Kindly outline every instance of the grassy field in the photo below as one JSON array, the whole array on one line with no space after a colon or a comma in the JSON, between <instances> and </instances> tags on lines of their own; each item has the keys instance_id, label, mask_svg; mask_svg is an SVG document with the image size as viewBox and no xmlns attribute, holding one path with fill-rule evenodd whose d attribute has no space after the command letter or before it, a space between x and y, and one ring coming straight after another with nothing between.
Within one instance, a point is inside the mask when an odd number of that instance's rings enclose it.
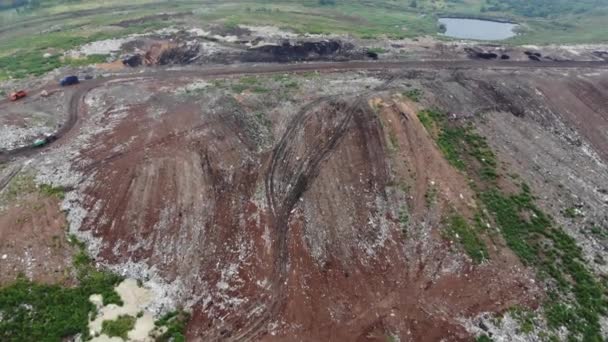
<instances>
[{"instance_id":1,"label":"grassy field","mask_svg":"<svg viewBox=\"0 0 608 342\"><path fill-rule=\"evenodd\" d=\"M232 26L241 24L272 25L301 33L324 34L347 34L362 38L435 36L442 39L449 39L440 35L437 18L442 15L508 19L522 24L522 34L503 43L511 44L583 43L608 41L608 33L605 29L605 19L608 15L608 0L583 0L574 4L565 0L373 0L337 0L333 1L305 0L283 0L279 1L257 0L232 1L204 0L195 2L147 0L120 2L116 0L102 1L31 0L36 6L0 10L0 80L42 74L57 67L76 63L59 57L66 51L88 42L149 31L178 24L186 24L203 26L216 23ZM188 15L173 19L165 20L153 17L160 13L183 13ZM145 22L119 26L120 21L147 18ZM49 52L57 58L43 60L41 56Z\"/></svg>"}]
</instances>

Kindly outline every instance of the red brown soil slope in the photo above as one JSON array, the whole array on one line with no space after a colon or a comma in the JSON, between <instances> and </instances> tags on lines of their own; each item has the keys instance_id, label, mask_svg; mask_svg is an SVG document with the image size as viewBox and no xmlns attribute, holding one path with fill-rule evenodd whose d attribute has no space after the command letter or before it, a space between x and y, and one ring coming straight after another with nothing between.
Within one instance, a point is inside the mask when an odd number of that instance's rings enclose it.
<instances>
[{"instance_id":1,"label":"red brown soil slope","mask_svg":"<svg viewBox=\"0 0 608 342\"><path fill-rule=\"evenodd\" d=\"M129 106L117 126L96 136L97 145L83 150L81 168L93 176L86 191L86 206L92 210L81 227L102 240L100 260L113 265L134 262L152 265L166 282L178 286L178 301L192 305L193 314L188 326L188 340L343 340L379 341L396 334L404 341L465 340L469 337L459 320L487 311L500 311L517 304L532 305L539 294L530 274L500 242L487 241L491 260L478 266L442 235L444 217L455 210L469 219L476 207L466 178L447 163L418 120L413 105L398 98L374 98L368 92L354 97L326 97L313 100L287 119L270 149L261 145L249 118L253 115L231 98L221 99L222 108L175 100L163 111L154 111L160 94L144 103ZM399 221L401 211L409 211L407 225ZM424 194L437 193L430 202Z\"/></svg>"},{"instance_id":2,"label":"red brown soil slope","mask_svg":"<svg viewBox=\"0 0 608 342\"><path fill-rule=\"evenodd\" d=\"M31 280L46 283L57 283L68 285L72 283L71 262L74 251L67 240L66 231L67 224L64 213L59 208L59 199L35 193L31 193L18 200L0 212L0 268L0 285L10 284L19 276L24 276Z\"/></svg>"}]
</instances>

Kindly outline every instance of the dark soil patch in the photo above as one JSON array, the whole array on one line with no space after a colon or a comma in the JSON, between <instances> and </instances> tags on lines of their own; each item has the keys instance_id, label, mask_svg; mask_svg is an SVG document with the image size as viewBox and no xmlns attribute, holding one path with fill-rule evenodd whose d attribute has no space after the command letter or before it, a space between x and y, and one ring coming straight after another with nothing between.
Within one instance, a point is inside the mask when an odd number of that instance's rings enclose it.
<instances>
[{"instance_id":1,"label":"dark soil patch","mask_svg":"<svg viewBox=\"0 0 608 342\"><path fill-rule=\"evenodd\" d=\"M323 60L346 60L356 58L362 58L364 53L355 50L354 45L335 40L327 40L329 41L307 42L293 44L290 42L284 42L279 45L268 45L254 48L240 58L245 62L283 62L300 61Z\"/></svg>"},{"instance_id":2,"label":"dark soil patch","mask_svg":"<svg viewBox=\"0 0 608 342\"><path fill-rule=\"evenodd\" d=\"M497 59L498 55L496 53L483 51L483 50L472 48L465 48L465 51L470 58L475 59L487 59L485 60Z\"/></svg>"}]
</instances>

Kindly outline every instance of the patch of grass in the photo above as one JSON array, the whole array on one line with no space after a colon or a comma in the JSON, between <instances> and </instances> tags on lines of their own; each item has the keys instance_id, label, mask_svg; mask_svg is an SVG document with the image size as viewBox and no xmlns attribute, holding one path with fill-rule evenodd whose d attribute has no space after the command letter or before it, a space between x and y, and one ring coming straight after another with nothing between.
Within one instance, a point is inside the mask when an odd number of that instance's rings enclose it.
<instances>
[{"instance_id":1,"label":"patch of grass","mask_svg":"<svg viewBox=\"0 0 608 342\"><path fill-rule=\"evenodd\" d=\"M13 178L8 185L2 194L0 194L0 203L9 203L17 199L22 196L33 193L37 191L34 174L27 172L22 172L13 177Z\"/></svg>"},{"instance_id":2,"label":"patch of grass","mask_svg":"<svg viewBox=\"0 0 608 342\"><path fill-rule=\"evenodd\" d=\"M267 93L271 90L262 85L263 80L257 77L253 76L246 76L240 78L238 83L232 84L230 88L233 92L238 93L242 93L245 91L250 91L254 93Z\"/></svg>"},{"instance_id":3,"label":"patch of grass","mask_svg":"<svg viewBox=\"0 0 608 342\"><path fill-rule=\"evenodd\" d=\"M261 112L257 112L256 114L255 112L255 119L257 123L258 124L264 127L269 132L273 131L272 130L272 121L267 117L265 113Z\"/></svg>"},{"instance_id":4,"label":"patch of grass","mask_svg":"<svg viewBox=\"0 0 608 342\"><path fill-rule=\"evenodd\" d=\"M485 244L478 235L476 231L469 225L464 217L454 214L449 218L447 232L448 236L460 243L467 254L476 263L480 263L489 258L489 255Z\"/></svg>"},{"instance_id":5,"label":"patch of grass","mask_svg":"<svg viewBox=\"0 0 608 342\"><path fill-rule=\"evenodd\" d=\"M191 316L186 312L180 310L168 313L159 319L155 322L155 326L160 329L162 326L167 330L155 339L158 342L166 342L170 341L177 342L186 342L184 333L186 326Z\"/></svg>"},{"instance_id":6,"label":"patch of grass","mask_svg":"<svg viewBox=\"0 0 608 342\"><path fill-rule=\"evenodd\" d=\"M484 334L479 336L474 340L477 342L493 342L494 340L486 335Z\"/></svg>"},{"instance_id":7,"label":"patch of grass","mask_svg":"<svg viewBox=\"0 0 608 342\"><path fill-rule=\"evenodd\" d=\"M74 66L74 67L105 62L108 55L93 55L81 58L64 58L59 54L54 54L49 57L43 57L47 47L46 43L38 43L37 41L33 43L41 45L32 51L31 49L19 49L16 53L9 55L0 57L0 68L5 74L6 78L10 77L15 78L23 78L29 76L39 76L62 66ZM68 39L58 42L60 49L63 45L67 49L81 45L89 40L81 37L75 37L72 39ZM48 46L57 49L57 46Z\"/></svg>"},{"instance_id":8,"label":"patch of grass","mask_svg":"<svg viewBox=\"0 0 608 342\"><path fill-rule=\"evenodd\" d=\"M236 93L241 93L248 89L248 86L241 84L235 84L231 86L231 90Z\"/></svg>"},{"instance_id":9,"label":"patch of grass","mask_svg":"<svg viewBox=\"0 0 608 342\"><path fill-rule=\"evenodd\" d=\"M379 47L373 47L366 50L369 52L374 53L379 55L380 54L386 53L387 51L386 49Z\"/></svg>"},{"instance_id":10,"label":"patch of grass","mask_svg":"<svg viewBox=\"0 0 608 342\"><path fill-rule=\"evenodd\" d=\"M240 78L239 81L241 84L248 85L250 86L258 84L259 82L258 78L254 76L246 76Z\"/></svg>"},{"instance_id":11,"label":"patch of grass","mask_svg":"<svg viewBox=\"0 0 608 342\"><path fill-rule=\"evenodd\" d=\"M80 333L86 341L89 334L88 324L89 316L97 309L89 300L89 296L93 294L103 294L104 304L114 303L122 306L120 298L113 288L123 279L116 275L95 269L91 264L90 259L85 253L83 244L79 242L74 242L80 250L74 261L79 283L76 287L67 288L56 285L50 285L34 283L24 278L19 278L12 284L0 290L0 341L58 341Z\"/></svg>"},{"instance_id":12,"label":"patch of grass","mask_svg":"<svg viewBox=\"0 0 608 342\"><path fill-rule=\"evenodd\" d=\"M602 228L598 226L591 226L588 230L590 233L596 237L606 239L608 238L608 229Z\"/></svg>"},{"instance_id":13,"label":"patch of grass","mask_svg":"<svg viewBox=\"0 0 608 342\"><path fill-rule=\"evenodd\" d=\"M399 220L402 235L405 237L407 236L407 228L409 221L410 218L408 213L407 208L403 207L399 212L398 220Z\"/></svg>"},{"instance_id":14,"label":"patch of grass","mask_svg":"<svg viewBox=\"0 0 608 342\"><path fill-rule=\"evenodd\" d=\"M438 192L438 188L435 184L431 184L427 189L425 193L425 200L427 207L431 206L435 203Z\"/></svg>"},{"instance_id":15,"label":"patch of grass","mask_svg":"<svg viewBox=\"0 0 608 342\"><path fill-rule=\"evenodd\" d=\"M568 207L562 211L563 216L567 218L573 219L578 217L582 215L581 214L578 209L577 209L573 207Z\"/></svg>"},{"instance_id":16,"label":"patch of grass","mask_svg":"<svg viewBox=\"0 0 608 342\"><path fill-rule=\"evenodd\" d=\"M106 335L110 337L119 337L125 340L128 338L128 332L132 330L135 326L136 318L132 316L128 315L119 315L116 320L106 320L102 322L102 328L101 333Z\"/></svg>"},{"instance_id":17,"label":"patch of grass","mask_svg":"<svg viewBox=\"0 0 608 342\"><path fill-rule=\"evenodd\" d=\"M420 102L421 98L422 98L423 94L422 90L418 89L410 89L404 93L404 96L415 102Z\"/></svg>"},{"instance_id":18,"label":"patch of grass","mask_svg":"<svg viewBox=\"0 0 608 342\"><path fill-rule=\"evenodd\" d=\"M418 118L421 123L430 134L432 134L435 130L435 126L434 121L431 116L432 111L426 110L424 110L417 113Z\"/></svg>"},{"instance_id":19,"label":"patch of grass","mask_svg":"<svg viewBox=\"0 0 608 342\"><path fill-rule=\"evenodd\" d=\"M467 165L474 162L480 165L480 168L475 168L477 176L484 180L494 180L497 178L496 167L496 158L493 152L487 143L485 137L481 136L475 132L472 125L459 125L448 122L447 115L437 110L425 110L418 113L419 120L431 135L433 135L439 148L448 162L458 169L463 170L467 169Z\"/></svg>"},{"instance_id":20,"label":"patch of grass","mask_svg":"<svg viewBox=\"0 0 608 342\"><path fill-rule=\"evenodd\" d=\"M41 186L40 184L40 192L45 195L51 197L56 197L60 199L64 199L65 195L65 188L61 187L54 187L51 185L46 184L42 184Z\"/></svg>"},{"instance_id":21,"label":"patch of grass","mask_svg":"<svg viewBox=\"0 0 608 342\"><path fill-rule=\"evenodd\" d=\"M510 310L512 317L518 322L520 331L525 334L531 333L534 329L534 320L535 316L534 313L523 308L519 307L515 307Z\"/></svg>"}]
</instances>

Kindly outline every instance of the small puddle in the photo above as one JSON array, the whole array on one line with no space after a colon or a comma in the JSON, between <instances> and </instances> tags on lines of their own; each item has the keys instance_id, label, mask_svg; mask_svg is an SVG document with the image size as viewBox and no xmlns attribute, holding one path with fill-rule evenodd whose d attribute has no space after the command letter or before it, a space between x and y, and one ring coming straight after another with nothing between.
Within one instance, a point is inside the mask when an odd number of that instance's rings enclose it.
<instances>
[{"instance_id":1,"label":"small puddle","mask_svg":"<svg viewBox=\"0 0 608 342\"><path fill-rule=\"evenodd\" d=\"M446 36L462 39L485 40L502 40L510 38L516 35L515 29L519 26L514 23L501 22L486 20L458 18L449 18L439 18L439 23L445 25L446 30L444 34Z\"/></svg>"}]
</instances>

